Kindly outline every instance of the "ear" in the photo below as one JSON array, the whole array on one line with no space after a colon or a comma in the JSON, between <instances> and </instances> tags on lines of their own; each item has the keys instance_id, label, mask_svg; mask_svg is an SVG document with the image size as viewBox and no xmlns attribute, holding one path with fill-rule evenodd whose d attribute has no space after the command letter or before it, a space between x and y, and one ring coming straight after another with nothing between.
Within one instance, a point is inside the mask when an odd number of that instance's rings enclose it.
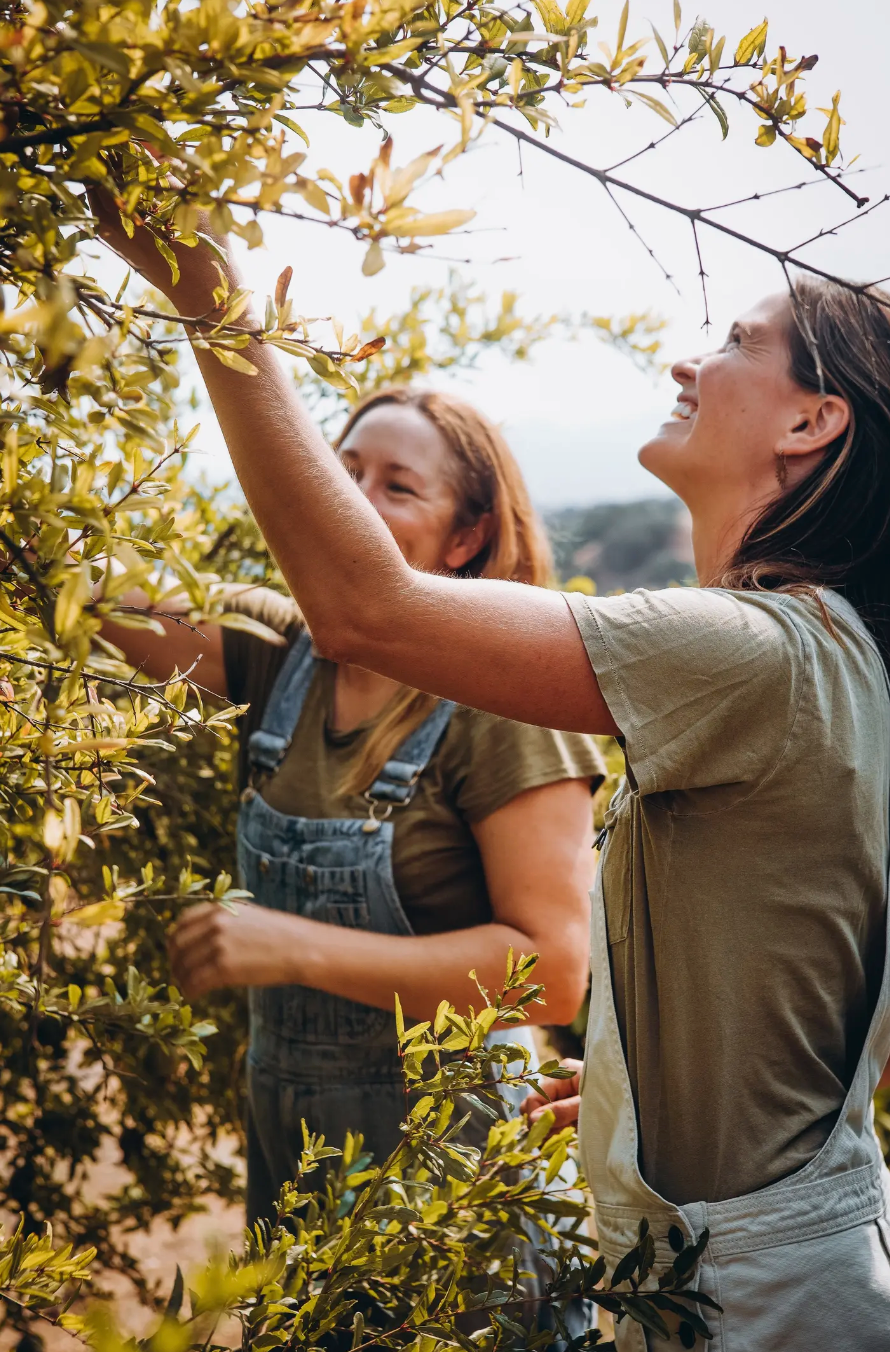
<instances>
[{"instance_id":1,"label":"ear","mask_svg":"<svg viewBox=\"0 0 890 1352\"><path fill-rule=\"evenodd\" d=\"M446 549L444 563L449 570L457 571L476 556L484 547L490 538L491 534L493 513L487 511L471 526L462 528L453 534Z\"/></svg>"},{"instance_id":2,"label":"ear","mask_svg":"<svg viewBox=\"0 0 890 1352\"><path fill-rule=\"evenodd\" d=\"M800 410L793 425L776 447L777 452L787 457L810 455L825 449L846 431L850 423L851 411L848 402L839 395L814 395Z\"/></svg>"}]
</instances>

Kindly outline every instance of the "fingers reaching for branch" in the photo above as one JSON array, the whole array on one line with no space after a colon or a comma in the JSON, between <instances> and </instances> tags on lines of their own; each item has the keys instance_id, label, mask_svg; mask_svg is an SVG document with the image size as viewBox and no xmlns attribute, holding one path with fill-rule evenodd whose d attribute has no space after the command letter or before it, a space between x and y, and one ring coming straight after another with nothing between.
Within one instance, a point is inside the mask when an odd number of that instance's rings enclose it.
<instances>
[{"instance_id":1,"label":"fingers reaching for branch","mask_svg":"<svg viewBox=\"0 0 890 1352\"><path fill-rule=\"evenodd\" d=\"M522 1109L531 1123L535 1123L548 1110L553 1113L555 1120L553 1130L557 1131L577 1123L580 1109L580 1079L583 1063L574 1059L563 1059L559 1064L573 1072L571 1078L561 1079L544 1078L540 1082L541 1092L531 1092L522 1104Z\"/></svg>"}]
</instances>

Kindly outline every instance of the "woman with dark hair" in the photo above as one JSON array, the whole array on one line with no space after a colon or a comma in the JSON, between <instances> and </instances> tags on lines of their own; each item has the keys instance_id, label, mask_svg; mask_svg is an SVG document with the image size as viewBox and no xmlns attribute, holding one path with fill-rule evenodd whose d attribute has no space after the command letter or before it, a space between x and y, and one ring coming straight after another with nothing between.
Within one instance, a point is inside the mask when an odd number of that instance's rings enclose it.
<instances>
[{"instance_id":1,"label":"woman with dark hair","mask_svg":"<svg viewBox=\"0 0 890 1352\"><path fill-rule=\"evenodd\" d=\"M467 580L412 568L316 431L270 351L251 341L256 380L224 371L209 352L196 353L246 495L322 652L425 691L525 722L623 737L628 778L610 808L593 903L593 980L585 1080L552 1087L565 1114L580 1109L583 1163L595 1196L600 1245L610 1264L632 1241L644 1213L660 1241L672 1224L688 1236L711 1231L696 1282L725 1308L711 1319L716 1347L735 1352L810 1352L817 1346L884 1352L890 1342L890 1188L871 1122L870 1100L890 1048L890 974L887 961L887 876L890 841L890 700L887 677L890 577L890 299L827 282L764 300L736 323L721 350L674 365L680 395L672 415L640 452L641 463L678 493L691 510L699 587L592 599L485 578ZM180 312L201 313L212 305L215 270L206 254L192 260ZM159 277L150 239L127 240L108 216L115 248ZM641 1349L648 1334L625 1321L616 1333L619 1349Z\"/></svg>"},{"instance_id":2,"label":"woman with dark hair","mask_svg":"<svg viewBox=\"0 0 890 1352\"><path fill-rule=\"evenodd\" d=\"M170 943L176 978L190 998L226 984L250 987L250 1048L248 1060L248 1218L270 1215L282 1184L295 1176L303 1146L302 1125L340 1146L347 1131L362 1131L366 1147L381 1161L398 1144L405 1103L393 1012L396 991L408 1016L430 1019L443 998L463 1007L479 998L470 971L491 987L502 981L508 950L536 952L549 1001L532 1018L570 1023L585 995L592 831L591 793L602 781L602 761L592 737L529 726L464 708L349 664L324 661L292 599L256 586L233 595L227 605L280 633L281 647L241 630L207 624L201 632L166 619L163 636L106 623L104 631L141 669L162 678L202 657L202 683L249 709L241 723L238 865L257 905L239 905L235 915L210 904L187 910ZM411 566L463 579L487 575L543 588L551 576L550 550L515 461L497 429L478 411L449 395L400 389L380 391L353 410L337 442L340 460ZM503 1090L511 1111L518 1111L519 1091Z\"/></svg>"}]
</instances>

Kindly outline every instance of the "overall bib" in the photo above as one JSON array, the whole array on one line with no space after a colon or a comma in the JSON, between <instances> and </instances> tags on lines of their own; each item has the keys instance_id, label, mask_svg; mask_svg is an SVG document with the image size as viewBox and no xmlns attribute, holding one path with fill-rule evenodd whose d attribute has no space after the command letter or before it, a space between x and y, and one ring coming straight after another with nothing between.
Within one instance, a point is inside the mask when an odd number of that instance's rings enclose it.
<instances>
[{"instance_id":1,"label":"overall bib","mask_svg":"<svg viewBox=\"0 0 890 1352\"><path fill-rule=\"evenodd\" d=\"M252 784L243 791L238 824L238 860L243 883L258 904L325 923L395 935L413 933L395 888L392 865L393 811L411 801L417 783L448 727L455 705L442 700L398 748L368 792L368 818L312 820L283 814L267 805L255 784L277 772L290 745L313 675L315 661L308 632L294 643L275 683L260 726L248 741ZM317 990L291 985L251 989L248 1067L248 1220L272 1214L281 1185L296 1175L303 1143L301 1120L311 1133L323 1133L329 1145L342 1146L346 1131L362 1132L366 1148L380 1164L398 1143L407 1107L398 1053L394 1013ZM510 1041L524 1040L511 1030Z\"/></svg>"},{"instance_id":2,"label":"overall bib","mask_svg":"<svg viewBox=\"0 0 890 1352\"><path fill-rule=\"evenodd\" d=\"M675 1207L646 1184L639 1170L636 1112L613 999L602 878L602 857L592 895L592 985L579 1124L582 1164L593 1193L599 1243L610 1269L635 1242L640 1217L649 1218L658 1255L656 1272L674 1260L665 1236L674 1224L692 1241L707 1226L711 1237L693 1284L723 1305L723 1314L700 1309L714 1336L705 1346L712 1352L876 1352L890 1350L890 1181L873 1128L872 1097L890 1053L890 926L887 933L882 984L863 1050L837 1123L821 1151L801 1171L751 1194L716 1203L694 1202ZM626 1318L615 1330L618 1352L645 1352L666 1344ZM628 805L630 790L626 782L607 813L607 828Z\"/></svg>"}]
</instances>

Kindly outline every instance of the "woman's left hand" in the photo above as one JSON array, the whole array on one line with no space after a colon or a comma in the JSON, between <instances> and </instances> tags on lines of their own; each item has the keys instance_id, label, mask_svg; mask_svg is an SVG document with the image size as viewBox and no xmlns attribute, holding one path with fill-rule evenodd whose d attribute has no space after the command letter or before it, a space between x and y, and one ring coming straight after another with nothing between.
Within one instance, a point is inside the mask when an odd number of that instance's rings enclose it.
<instances>
[{"instance_id":1,"label":"woman's left hand","mask_svg":"<svg viewBox=\"0 0 890 1352\"><path fill-rule=\"evenodd\" d=\"M170 937L168 946L175 979L186 997L193 999L211 990L231 986L267 986L295 982L294 955L299 939L296 929L301 923L300 917L282 914L257 905L238 901L231 910L217 903L201 903L185 912Z\"/></svg>"}]
</instances>

